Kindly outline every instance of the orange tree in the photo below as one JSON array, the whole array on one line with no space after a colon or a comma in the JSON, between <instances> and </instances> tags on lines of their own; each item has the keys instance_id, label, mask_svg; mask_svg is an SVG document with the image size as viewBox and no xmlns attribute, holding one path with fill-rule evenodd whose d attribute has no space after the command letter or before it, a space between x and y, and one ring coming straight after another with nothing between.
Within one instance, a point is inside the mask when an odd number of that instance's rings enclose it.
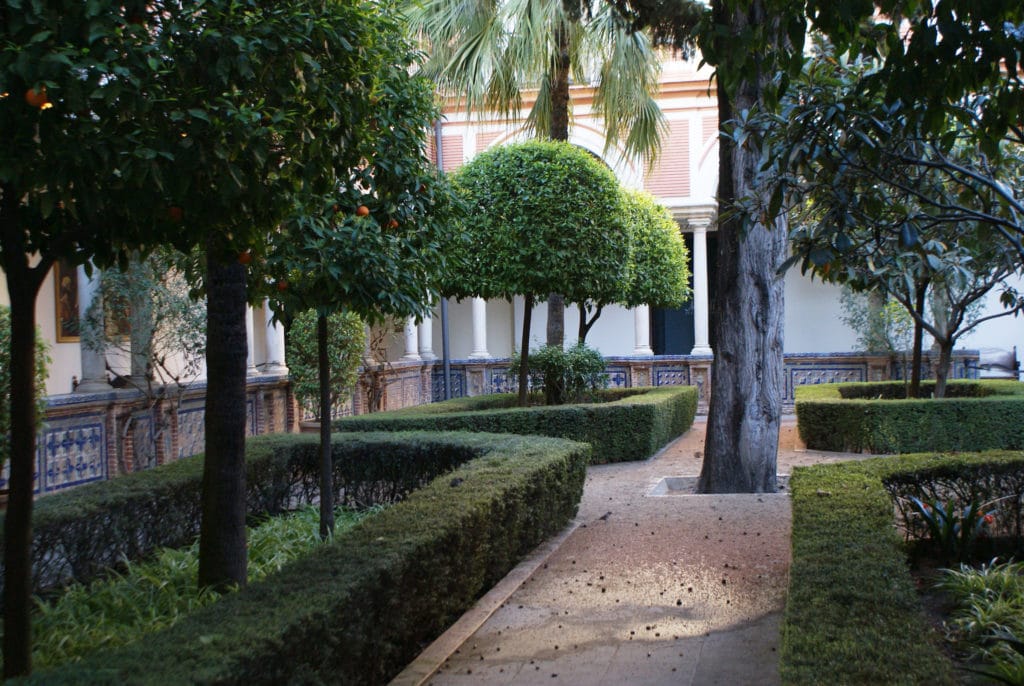
<instances>
[{"instance_id":1,"label":"orange tree","mask_svg":"<svg viewBox=\"0 0 1024 686\"><path fill-rule=\"evenodd\" d=\"M0 148L0 261L7 277L12 306L11 489L5 526L4 671L8 676L30 672L29 559L35 421L32 400L34 301L48 269L57 258L103 265L166 242L186 250L198 243L205 246L209 354L199 583L220 588L245 582L244 486L246 270L237 255L261 245L270 230L293 212L297 197L314 197L337 189L335 162L352 143L353 131L371 120L376 76L391 59L392 42L384 38L399 32L394 11L387 2L332 1L201 0L61 3L6 0L0 5L0 118L6 144Z\"/></svg>"},{"instance_id":2,"label":"orange tree","mask_svg":"<svg viewBox=\"0 0 1024 686\"><path fill-rule=\"evenodd\" d=\"M623 215L618 182L611 171L583 150L564 142L532 141L485 151L459 170L454 182L469 206L467 267L452 274L449 283L456 295L509 298L521 294L525 300L519 376L519 405L527 403L528 352L533 305L551 292L562 293L569 302L582 302L627 278L629 229Z\"/></svg>"},{"instance_id":3,"label":"orange tree","mask_svg":"<svg viewBox=\"0 0 1024 686\"><path fill-rule=\"evenodd\" d=\"M331 182L325 194L302 200L294 216L269 235L265 258L254 261L254 283L261 283L278 313L288 315L314 308L317 314L317 332L321 455L320 534L326 538L333 529L333 499L330 439L331 372L328 353L329 315L336 312L352 311L368 322L387 316L424 316L438 293L439 281L448 261L444 248L458 240L449 220L456 207L447 183L440 177L425 154L425 131L437 116L431 83L410 73L415 54L392 25L390 32L379 32L377 39L388 46L388 58L370 72L366 116L354 122L347 135L348 145L337 151L331 170Z\"/></svg>"},{"instance_id":4,"label":"orange tree","mask_svg":"<svg viewBox=\"0 0 1024 686\"><path fill-rule=\"evenodd\" d=\"M0 147L0 256L11 304L10 371L10 477L7 513L4 522L4 676L30 672L30 545L36 434L39 426L33 397L40 392L32 381L38 353L34 345L35 301L40 288L55 260L64 258L78 265L90 260L102 265L125 257L129 249L145 250L159 242L172 242L187 248L198 236L191 228L177 224L178 215L165 201L159 185L167 178L161 164L169 154L152 134L160 125L158 84L163 61L153 36L130 9L109 3L5 2L0 3L0 127L5 142Z\"/></svg>"},{"instance_id":5,"label":"orange tree","mask_svg":"<svg viewBox=\"0 0 1024 686\"><path fill-rule=\"evenodd\" d=\"M646 192L622 189L622 213L629 229L629 243L624 252L628 259L626 279L606 282L604 291L591 290L585 301L577 303L580 316L578 334L579 343L584 343L587 335L599 317L605 304L618 303L632 308L643 304L668 308L681 306L690 296L690 272L687 262L688 252L679 228L669 211Z\"/></svg>"}]
</instances>

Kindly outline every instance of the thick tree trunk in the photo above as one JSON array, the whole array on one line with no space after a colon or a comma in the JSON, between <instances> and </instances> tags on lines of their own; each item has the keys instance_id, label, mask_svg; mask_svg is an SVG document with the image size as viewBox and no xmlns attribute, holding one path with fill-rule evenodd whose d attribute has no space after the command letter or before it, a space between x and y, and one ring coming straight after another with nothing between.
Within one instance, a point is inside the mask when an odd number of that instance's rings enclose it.
<instances>
[{"instance_id":1,"label":"thick tree trunk","mask_svg":"<svg viewBox=\"0 0 1024 686\"><path fill-rule=\"evenodd\" d=\"M550 139L558 141L568 141L570 61L568 31L560 27L556 32L556 54L553 60L551 79L551 104ZM549 293L547 300L546 342L548 346L564 346L565 330L565 298L559 293Z\"/></svg>"},{"instance_id":2,"label":"thick tree trunk","mask_svg":"<svg viewBox=\"0 0 1024 686\"><path fill-rule=\"evenodd\" d=\"M529 340L533 306L534 306L534 299L533 295L527 295L524 299L524 304L523 327L521 339L521 359L518 382L518 407L526 407L528 403Z\"/></svg>"},{"instance_id":3,"label":"thick tree trunk","mask_svg":"<svg viewBox=\"0 0 1024 686\"><path fill-rule=\"evenodd\" d=\"M245 321L246 293L245 267L233 260L221 262L212 238L207 245L207 286L208 309L207 342L207 394L205 408L205 453L202 487L202 514L199 563L199 586L223 590L233 585L244 586L246 582L247 562L245 521L246 509L245 475L246 381L247 338Z\"/></svg>"},{"instance_id":4,"label":"thick tree trunk","mask_svg":"<svg viewBox=\"0 0 1024 686\"><path fill-rule=\"evenodd\" d=\"M759 162L756 148L737 147L726 138L720 140L718 260L717 265L717 302L711 319L717 344L712 368L711 395L704 460L699 483L700 493L776 491L776 470L783 376L783 280L776 270L786 257L787 237L785 218L780 218L772 227L753 222L744 229L741 218L726 212L735 199L757 192L753 185ZM758 104L765 75L749 74L730 99L724 88L718 88L719 117L722 122ZM764 18L760 2L753 2L749 10L723 10L719 3L714 4L716 13L737 33Z\"/></svg>"},{"instance_id":5,"label":"thick tree trunk","mask_svg":"<svg viewBox=\"0 0 1024 686\"><path fill-rule=\"evenodd\" d=\"M31 634L32 587L31 570L33 486L35 463L37 424L34 383L35 357L35 299L47 267L32 269L22 262L14 263L26 253L11 221L3 230L3 249L9 255L4 266L11 305L10 372L10 463L7 510L4 525L4 629L3 636L4 678L30 674L32 641Z\"/></svg>"},{"instance_id":6,"label":"thick tree trunk","mask_svg":"<svg viewBox=\"0 0 1024 686\"><path fill-rule=\"evenodd\" d=\"M910 385L908 392L908 398L920 398L921 371L923 359L923 326L920 319L924 317L928 283L916 285L915 296L915 309L916 315L914 325Z\"/></svg>"},{"instance_id":7,"label":"thick tree trunk","mask_svg":"<svg viewBox=\"0 0 1024 686\"><path fill-rule=\"evenodd\" d=\"M333 471L331 444L331 430L330 365L328 353L328 320L326 315L320 314L317 321L319 386L320 398L320 518L319 532L322 540L326 540L334 531L334 510L332 477Z\"/></svg>"}]
</instances>

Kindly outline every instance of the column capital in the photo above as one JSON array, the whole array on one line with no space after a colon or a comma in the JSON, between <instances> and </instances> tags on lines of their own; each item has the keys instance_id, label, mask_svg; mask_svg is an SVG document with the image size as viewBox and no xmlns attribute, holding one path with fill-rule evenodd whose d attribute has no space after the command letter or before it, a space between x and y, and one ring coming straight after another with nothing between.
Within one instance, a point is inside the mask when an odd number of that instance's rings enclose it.
<instances>
[{"instance_id":1,"label":"column capital","mask_svg":"<svg viewBox=\"0 0 1024 686\"><path fill-rule=\"evenodd\" d=\"M673 216L676 220L685 224L685 227L695 232L704 232L710 229L717 216L718 209L716 204L706 204L673 208Z\"/></svg>"}]
</instances>

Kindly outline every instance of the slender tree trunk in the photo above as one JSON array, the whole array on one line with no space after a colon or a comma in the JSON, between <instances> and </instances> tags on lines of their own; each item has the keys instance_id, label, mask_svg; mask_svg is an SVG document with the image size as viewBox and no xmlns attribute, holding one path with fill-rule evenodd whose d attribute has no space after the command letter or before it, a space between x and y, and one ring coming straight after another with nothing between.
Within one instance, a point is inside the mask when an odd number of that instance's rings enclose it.
<instances>
[{"instance_id":1,"label":"slender tree trunk","mask_svg":"<svg viewBox=\"0 0 1024 686\"><path fill-rule=\"evenodd\" d=\"M603 305L597 305L595 310L593 316L588 319L588 310L584 302L578 304L579 312L578 345L585 345L586 338L589 332L600 316L603 309Z\"/></svg>"},{"instance_id":2,"label":"slender tree trunk","mask_svg":"<svg viewBox=\"0 0 1024 686\"><path fill-rule=\"evenodd\" d=\"M50 262L30 269L24 259L25 250L13 220L3 226L3 249L6 254L4 266L11 305L10 371L10 462L8 503L4 525L4 590L3 672L5 679L31 673L32 547L32 517L37 425L34 382L35 358L35 302L38 290Z\"/></svg>"},{"instance_id":3,"label":"slender tree trunk","mask_svg":"<svg viewBox=\"0 0 1024 686\"><path fill-rule=\"evenodd\" d=\"M205 453L202 487L202 518L200 535L199 586L223 590L233 585L245 586L247 573L245 463L247 338L245 321L246 293L245 267L233 260L221 261L215 238L207 241L207 296L208 300L207 359L208 378L205 411Z\"/></svg>"},{"instance_id":4,"label":"slender tree trunk","mask_svg":"<svg viewBox=\"0 0 1024 686\"><path fill-rule=\"evenodd\" d=\"M552 140L561 141L568 141L569 103L570 51L568 32L566 28L560 26L556 31L556 54L553 60L551 79L551 115L549 135ZM564 346L565 330L565 298L559 293L549 293L547 300L546 342L548 346Z\"/></svg>"},{"instance_id":5,"label":"slender tree trunk","mask_svg":"<svg viewBox=\"0 0 1024 686\"><path fill-rule=\"evenodd\" d=\"M525 408L528 404L528 392L529 352L530 330L532 315L532 311L534 304L534 298L532 294L525 296L524 301L523 327L521 341L521 359L518 382L518 405Z\"/></svg>"},{"instance_id":6,"label":"slender tree trunk","mask_svg":"<svg viewBox=\"0 0 1024 686\"><path fill-rule=\"evenodd\" d=\"M915 309L916 315L914 325L914 334L913 338L911 379L908 394L909 398L920 398L921 371L923 354L923 327L920 320L924 317L928 283L916 285L915 292Z\"/></svg>"},{"instance_id":7,"label":"slender tree trunk","mask_svg":"<svg viewBox=\"0 0 1024 686\"><path fill-rule=\"evenodd\" d=\"M727 137L720 140L719 163L719 218L716 305L711 318L717 344L712 368L710 405L704 460L699 482L700 492L775 492L776 472L783 375L783 281L776 269L786 257L787 228L784 216L771 227L754 222L744 229L741 218L726 212L734 200L758 191L753 186L759 162L756 148L737 147ZM748 110L760 102L763 87L771 74L749 74L731 97L721 85L717 95L720 121L731 119L736 112ZM723 9L721 0L712 3L719 22L736 34L766 21L762 3L755 0L745 9Z\"/></svg>"},{"instance_id":8,"label":"slender tree trunk","mask_svg":"<svg viewBox=\"0 0 1024 686\"><path fill-rule=\"evenodd\" d=\"M326 315L320 314L317 321L318 357L318 364L320 403L320 520L319 532L322 540L326 540L334 531L333 472L331 441L330 365L328 353L328 319Z\"/></svg>"},{"instance_id":9,"label":"slender tree trunk","mask_svg":"<svg viewBox=\"0 0 1024 686\"><path fill-rule=\"evenodd\" d=\"M935 368L935 381L934 398L944 398L946 392L948 379L951 363L953 348L955 344L954 340L947 339L942 341L937 341L939 348L939 354L937 366Z\"/></svg>"}]
</instances>

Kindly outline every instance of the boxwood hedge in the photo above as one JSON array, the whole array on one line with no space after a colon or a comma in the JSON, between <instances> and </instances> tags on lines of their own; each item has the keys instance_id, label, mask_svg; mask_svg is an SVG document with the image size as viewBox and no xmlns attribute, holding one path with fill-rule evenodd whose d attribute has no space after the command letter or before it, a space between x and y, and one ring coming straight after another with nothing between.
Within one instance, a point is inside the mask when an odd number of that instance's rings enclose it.
<instances>
[{"instance_id":1,"label":"boxwood hedge","mask_svg":"<svg viewBox=\"0 0 1024 686\"><path fill-rule=\"evenodd\" d=\"M362 522L307 557L288 565L279 573L228 596L167 629L122 649L101 652L61 669L36 673L32 683L214 684L342 683L349 684L379 684L387 681L500 578L526 553L574 517L582 491L590 446L552 438L435 433L341 438L341 443L359 439L387 451L404 442L477 457L410 494L405 500Z\"/></svg>"},{"instance_id":2,"label":"boxwood hedge","mask_svg":"<svg viewBox=\"0 0 1024 686\"><path fill-rule=\"evenodd\" d=\"M895 508L891 494L923 493L940 481L966 483L981 475L1020 473L1024 465L1023 453L994 452L977 454L943 455L909 455L794 469L791 485L793 503L792 560L788 598L783 622L781 668L785 684L926 684L953 684L953 670L926 619L908 570L905 545L894 527ZM1020 479L1003 479L999 483L1021 489Z\"/></svg>"},{"instance_id":3,"label":"boxwood hedge","mask_svg":"<svg viewBox=\"0 0 1024 686\"><path fill-rule=\"evenodd\" d=\"M605 391L608 402L554 406L514 407L515 397L511 395L491 395L457 399L395 411L340 419L333 423L334 430L343 432L413 430L474 431L552 436L590 443L593 447L593 464L644 459L690 428L696 412L698 388L691 386L664 387Z\"/></svg>"},{"instance_id":4,"label":"boxwood hedge","mask_svg":"<svg viewBox=\"0 0 1024 686\"><path fill-rule=\"evenodd\" d=\"M821 450L884 453L905 453L923 451L967 451L993 449L1024 449L1024 423L1018 420L1024 413L1024 384L1013 381L992 380L950 382L946 399L901 399L904 392L903 382L829 384L797 387L796 410L800 435L808 448ZM922 384L925 393L930 392L930 384Z\"/></svg>"},{"instance_id":5,"label":"boxwood hedge","mask_svg":"<svg viewBox=\"0 0 1024 686\"><path fill-rule=\"evenodd\" d=\"M146 471L133 473L39 499L35 504L33 520L33 583L37 592L71 579L85 582L125 559L134 560L160 547L177 547L192 541L199 531L202 455L196 456ZM339 504L362 506L393 502L445 471L474 457L480 448L469 450L462 444L440 441L431 435L402 440L391 435L350 435L333 440L335 495ZM272 435L250 438L246 443L247 505L249 514L277 513L314 500L318 494L318 437L309 435ZM3 517L0 512L0 542Z\"/></svg>"}]
</instances>

